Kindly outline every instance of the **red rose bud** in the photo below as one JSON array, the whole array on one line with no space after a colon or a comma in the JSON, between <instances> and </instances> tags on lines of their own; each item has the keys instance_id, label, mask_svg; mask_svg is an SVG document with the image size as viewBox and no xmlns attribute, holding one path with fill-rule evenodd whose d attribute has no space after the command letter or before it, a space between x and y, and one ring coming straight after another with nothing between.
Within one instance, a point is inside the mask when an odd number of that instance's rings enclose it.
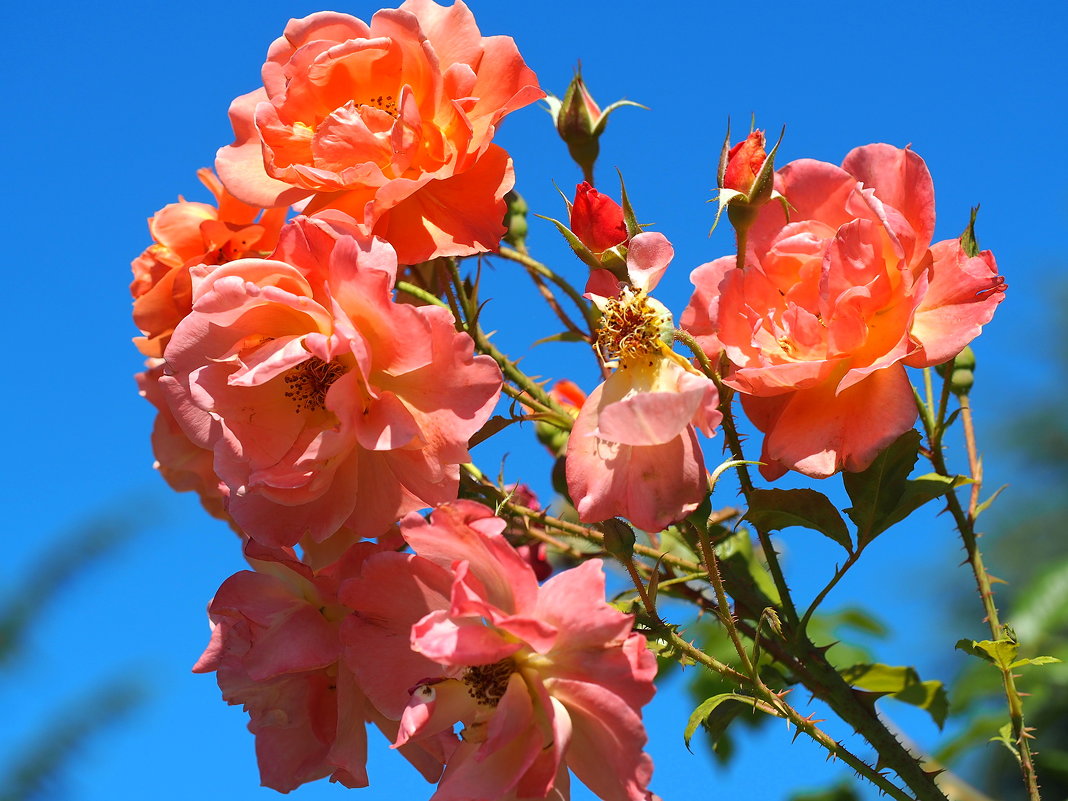
<instances>
[{"instance_id":1,"label":"red rose bud","mask_svg":"<svg viewBox=\"0 0 1068 801\"><path fill-rule=\"evenodd\" d=\"M727 162L721 182L721 188L733 190L749 196L754 187L754 183L767 157L765 150L765 136L763 131L756 130L749 134L746 139L733 146L728 153ZM755 199L750 198L750 203Z\"/></svg>"},{"instance_id":2,"label":"red rose bud","mask_svg":"<svg viewBox=\"0 0 1068 801\"><path fill-rule=\"evenodd\" d=\"M594 254L599 254L627 241L628 235L622 207L609 197L593 188L587 181L577 185L575 198L570 213L570 228L579 240Z\"/></svg>"},{"instance_id":3,"label":"red rose bud","mask_svg":"<svg viewBox=\"0 0 1068 801\"><path fill-rule=\"evenodd\" d=\"M739 231L748 230L759 208L770 200L778 200L788 214L788 205L782 195L774 191L774 158L782 138L782 134L769 154L765 149L765 133L755 129L743 140L731 147L729 126L721 153L717 174L719 187L718 207L713 225L714 230L725 208L732 224Z\"/></svg>"}]
</instances>

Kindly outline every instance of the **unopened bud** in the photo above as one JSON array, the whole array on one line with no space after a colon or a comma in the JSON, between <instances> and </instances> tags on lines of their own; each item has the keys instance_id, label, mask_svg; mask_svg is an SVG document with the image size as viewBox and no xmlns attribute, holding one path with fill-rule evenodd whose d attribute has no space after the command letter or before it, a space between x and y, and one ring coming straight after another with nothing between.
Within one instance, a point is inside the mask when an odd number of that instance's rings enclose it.
<instances>
[{"instance_id":1,"label":"unopened bud","mask_svg":"<svg viewBox=\"0 0 1068 801\"><path fill-rule=\"evenodd\" d=\"M611 518L596 525L604 535L604 548L611 555L623 562L631 562L635 540L634 530L625 522L617 518Z\"/></svg>"},{"instance_id":2,"label":"unopened bud","mask_svg":"<svg viewBox=\"0 0 1068 801\"><path fill-rule=\"evenodd\" d=\"M725 208L732 225L739 231L747 230L755 218L759 208L772 199L779 200L788 211L786 199L774 190L774 156L782 140L782 135L769 153L765 151L766 141L764 131L754 130L743 140L732 146L729 127L720 155L717 177L719 187L718 206L714 228Z\"/></svg>"},{"instance_id":3,"label":"unopened bud","mask_svg":"<svg viewBox=\"0 0 1068 801\"><path fill-rule=\"evenodd\" d=\"M976 368L976 358L974 352L970 346L966 346L955 358L941 364L936 367L937 372L949 382L950 391L954 394L960 396L966 396L970 391L974 383L974 372Z\"/></svg>"},{"instance_id":4,"label":"unopened bud","mask_svg":"<svg viewBox=\"0 0 1068 801\"><path fill-rule=\"evenodd\" d=\"M528 228L527 218L528 206L524 198L516 190L511 190L505 196L507 208L504 220L506 231L503 240L516 248L522 250L524 246Z\"/></svg>"},{"instance_id":5,"label":"unopened bud","mask_svg":"<svg viewBox=\"0 0 1068 801\"><path fill-rule=\"evenodd\" d=\"M602 110L591 96L578 69L562 100L550 95L546 99L558 133L567 145L572 159L580 166L587 181L593 183L593 170L599 151L599 138L604 131L611 112L624 105L641 106L631 101L620 100Z\"/></svg>"},{"instance_id":6,"label":"unopened bud","mask_svg":"<svg viewBox=\"0 0 1068 801\"><path fill-rule=\"evenodd\" d=\"M622 207L611 198L595 189L587 181L577 185L575 198L570 210L570 228L576 236L595 256L627 241L628 233Z\"/></svg>"}]
</instances>

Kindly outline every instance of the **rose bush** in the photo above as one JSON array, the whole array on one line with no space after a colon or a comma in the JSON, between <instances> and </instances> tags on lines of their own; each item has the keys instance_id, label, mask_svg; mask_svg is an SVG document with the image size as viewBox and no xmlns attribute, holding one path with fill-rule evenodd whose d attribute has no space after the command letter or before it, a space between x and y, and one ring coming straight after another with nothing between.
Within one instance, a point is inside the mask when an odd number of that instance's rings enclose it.
<instances>
[{"instance_id":1,"label":"rose bush","mask_svg":"<svg viewBox=\"0 0 1068 801\"><path fill-rule=\"evenodd\" d=\"M367 231L392 243L402 264L413 264L438 256L461 256L495 249L504 232L505 194L514 184L512 162L504 150L491 142L502 117L544 96L509 36L482 37L469 9L462 1L446 8L428 0L407 0L400 8L378 11L369 25L344 13L322 12L288 23L283 36L272 43L262 72L264 87L236 99L229 110L237 141L219 151L216 166L228 190L247 202L268 207L302 202L305 214L332 207L349 213Z\"/></svg>"},{"instance_id":2,"label":"rose bush","mask_svg":"<svg viewBox=\"0 0 1068 801\"><path fill-rule=\"evenodd\" d=\"M776 173L775 188L790 204L789 218L779 204L763 205L749 231L743 269L737 269L734 255L700 266L691 275L696 290L680 321L714 359L722 351L730 364L724 382L740 392L746 414L764 434L761 472L770 480L792 469L813 477L827 477L840 470L860 471L914 422L918 413L905 367L926 367L949 360L974 338L992 316L1005 288L991 252L968 257L957 239L931 244L935 221L933 183L924 161L912 151L877 143L853 150L840 167L808 159L793 162Z\"/></svg>"}]
</instances>

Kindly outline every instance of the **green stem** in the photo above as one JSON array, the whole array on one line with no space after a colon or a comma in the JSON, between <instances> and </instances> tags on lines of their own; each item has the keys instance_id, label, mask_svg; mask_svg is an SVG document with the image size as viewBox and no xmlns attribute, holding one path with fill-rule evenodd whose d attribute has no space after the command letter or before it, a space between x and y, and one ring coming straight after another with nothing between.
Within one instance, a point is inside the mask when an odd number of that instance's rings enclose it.
<instances>
[{"instance_id":1,"label":"green stem","mask_svg":"<svg viewBox=\"0 0 1068 801\"><path fill-rule=\"evenodd\" d=\"M549 280L561 289L581 311L588 324L591 337L595 338L596 323L592 304L585 299L571 284L545 265L526 254L511 248L502 246L498 252L499 256L521 264L529 270Z\"/></svg>"},{"instance_id":2,"label":"green stem","mask_svg":"<svg viewBox=\"0 0 1068 801\"><path fill-rule=\"evenodd\" d=\"M543 387L520 370L514 361L501 352L489 339L477 323L477 308L475 302L468 295L454 263L451 270L452 286L449 296L451 302L455 293L456 302L463 311L462 322L464 329L471 336L478 351L493 358L497 363L505 378L521 390L518 394L509 392L508 394L522 403L527 403L528 398L536 402L539 410L552 416L551 424L565 431L570 431L573 424L572 416L546 392Z\"/></svg>"},{"instance_id":3,"label":"green stem","mask_svg":"<svg viewBox=\"0 0 1068 801\"><path fill-rule=\"evenodd\" d=\"M800 620L799 627L799 631L803 632L807 631L807 626L812 616L826 597L859 558L864 549L858 549L851 554L836 571L829 583L824 587L811 603Z\"/></svg>"},{"instance_id":4,"label":"green stem","mask_svg":"<svg viewBox=\"0 0 1068 801\"><path fill-rule=\"evenodd\" d=\"M396 290L403 292L418 298L426 303L443 307L448 308L448 304L443 301L439 298L426 290L408 282L402 281L398 281L395 286Z\"/></svg>"},{"instance_id":5,"label":"green stem","mask_svg":"<svg viewBox=\"0 0 1068 801\"><path fill-rule=\"evenodd\" d=\"M668 639L671 645L698 663L742 686L750 685L764 703L828 751L830 755L839 758L851 768L896 801L914 801L914 799L891 782L877 770L855 755L820 729L813 720L804 717L781 697L764 685L754 686L748 678L710 656L688 642L668 627L653 634ZM945 801L944 797L940 796L941 801Z\"/></svg>"},{"instance_id":6,"label":"green stem","mask_svg":"<svg viewBox=\"0 0 1068 801\"><path fill-rule=\"evenodd\" d=\"M969 508L965 510L954 488L946 496L947 505L960 534L984 610L991 635L994 640L1002 639L1006 633L1000 619L989 574L986 570L975 527L979 494L982 478L982 468L976 441L970 403L966 395L959 395L966 448L973 482ZM1030 801L1040 801L1040 793L1030 743L1031 736L1025 725L1022 700L1011 669L1001 666L1003 690L1006 698L1023 781ZM941 443L945 425L944 417L940 415L933 425L925 424L930 450L930 460L937 473L946 477L952 477L946 463ZM944 379L943 398L947 395L950 376ZM945 402L939 404L940 413L945 409Z\"/></svg>"}]
</instances>

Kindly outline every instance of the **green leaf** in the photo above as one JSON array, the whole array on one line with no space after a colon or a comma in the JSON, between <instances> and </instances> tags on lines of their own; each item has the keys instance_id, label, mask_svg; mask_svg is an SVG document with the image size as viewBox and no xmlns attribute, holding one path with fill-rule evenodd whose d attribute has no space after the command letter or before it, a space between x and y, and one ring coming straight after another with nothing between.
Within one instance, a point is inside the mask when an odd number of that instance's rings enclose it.
<instances>
[{"instance_id":1,"label":"green leaf","mask_svg":"<svg viewBox=\"0 0 1068 801\"><path fill-rule=\"evenodd\" d=\"M999 742L1005 745L1014 756L1019 760L1021 755L1013 738L1012 725L1010 721L999 728L999 732L997 736L990 738L990 742Z\"/></svg>"},{"instance_id":2,"label":"green leaf","mask_svg":"<svg viewBox=\"0 0 1068 801\"><path fill-rule=\"evenodd\" d=\"M689 751L691 739L699 726L704 726L714 743L720 738L732 720L747 707L754 710L769 711L757 699L737 693L729 692L711 697L702 702L691 715L684 732L684 741ZM726 707L722 706L729 701L737 702Z\"/></svg>"},{"instance_id":3,"label":"green leaf","mask_svg":"<svg viewBox=\"0 0 1068 801\"><path fill-rule=\"evenodd\" d=\"M879 528L882 521L897 505L905 490L907 478L917 459L921 438L918 432L913 429L905 433L880 454L866 470L854 473L843 472L843 482L847 493L853 505L845 510L858 528L858 545L865 545L886 527Z\"/></svg>"},{"instance_id":4,"label":"green leaf","mask_svg":"<svg viewBox=\"0 0 1068 801\"><path fill-rule=\"evenodd\" d=\"M942 682L934 680L922 681L915 669L909 666L891 666L875 663L873 664L858 664L838 671L845 680L855 687L871 692L884 694L911 705L927 710L938 727L942 728L948 713L948 696Z\"/></svg>"},{"instance_id":5,"label":"green leaf","mask_svg":"<svg viewBox=\"0 0 1068 801\"><path fill-rule=\"evenodd\" d=\"M1015 668L1027 665L1043 665L1063 662L1058 658L1050 656L1037 656L1039 657L1021 659L1013 662L1008 666L1011 668Z\"/></svg>"},{"instance_id":6,"label":"green leaf","mask_svg":"<svg viewBox=\"0 0 1068 801\"><path fill-rule=\"evenodd\" d=\"M879 455L869 468L857 473L843 472L843 482L853 505L845 511L857 526L858 547L864 547L880 534L928 502L944 495L956 487L968 482L967 478L927 474L909 481L908 476L917 460L921 437L917 431L909 430Z\"/></svg>"},{"instance_id":7,"label":"green leaf","mask_svg":"<svg viewBox=\"0 0 1068 801\"><path fill-rule=\"evenodd\" d=\"M836 508L826 496L812 489L781 490L777 489L756 489L750 495L750 506L746 517L756 526L766 531L779 530L794 526L801 526L821 533L843 546L850 554L854 549L845 523Z\"/></svg>"},{"instance_id":8,"label":"green leaf","mask_svg":"<svg viewBox=\"0 0 1068 801\"><path fill-rule=\"evenodd\" d=\"M961 639L956 643L955 648L983 659L1005 670L1010 669L1016 658L1018 644L1013 637L1005 637L994 641L989 640L977 641L966 639Z\"/></svg>"},{"instance_id":9,"label":"green leaf","mask_svg":"<svg viewBox=\"0 0 1068 801\"><path fill-rule=\"evenodd\" d=\"M565 331L550 336L539 339L532 343L532 347L552 342L583 342L588 340L580 333L573 331Z\"/></svg>"},{"instance_id":10,"label":"green leaf","mask_svg":"<svg viewBox=\"0 0 1068 801\"><path fill-rule=\"evenodd\" d=\"M1001 486L988 498L977 506L975 514L976 518L992 505L998 497L1008 486L1007 484Z\"/></svg>"}]
</instances>

